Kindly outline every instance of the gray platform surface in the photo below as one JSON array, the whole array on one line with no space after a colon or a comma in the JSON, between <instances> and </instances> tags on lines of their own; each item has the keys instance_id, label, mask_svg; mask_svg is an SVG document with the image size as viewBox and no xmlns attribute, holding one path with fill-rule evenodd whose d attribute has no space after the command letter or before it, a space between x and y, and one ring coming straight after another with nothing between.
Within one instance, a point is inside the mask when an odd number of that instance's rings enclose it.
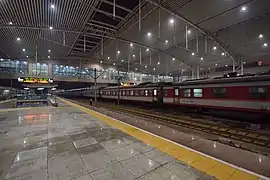
<instances>
[{"instance_id":1,"label":"gray platform surface","mask_svg":"<svg viewBox=\"0 0 270 180\"><path fill-rule=\"evenodd\" d=\"M70 106L61 104L61 108L48 107L0 112L0 138L1 142L0 151L0 179L17 180L118 180L129 180L133 179L148 180L201 180L214 179L207 175L194 169L166 154L132 137L77 109Z\"/></svg>"}]
</instances>

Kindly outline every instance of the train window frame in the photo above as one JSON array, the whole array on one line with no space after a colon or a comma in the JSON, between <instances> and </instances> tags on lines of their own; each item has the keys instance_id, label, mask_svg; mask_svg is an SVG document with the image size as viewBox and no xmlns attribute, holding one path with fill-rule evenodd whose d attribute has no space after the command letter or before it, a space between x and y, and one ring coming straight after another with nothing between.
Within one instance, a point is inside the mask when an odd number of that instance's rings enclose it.
<instances>
[{"instance_id":1,"label":"train window frame","mask_svg":"<svg viewBox=\"0 0 270 180\"><path fill-rule=\"evenodd\" d=\"M191 97L191 89L183 89L183 96L186 97Z\"/></svg>"},{"instance_id":2,"label":"train window frame","mask_svg":"<svg viewBox=\"0 0 270 180\"><path fill-rule=\"evenodd\" d=\"M266 99L267 97L267 87L263 86L252 86L250 87L249 88L249 94L251 98L258 99ZM256 91L253 90L256 89Z\"/></svg>"},{"instance_id":3,"label":"train window frame","mask_svg":"<svg viewBox=\"0 0 270 180\"><path fill-rule=\"evenodd\" d=\"M139 95L139 91L137 90L135 90L135 96L138 96Z\"/></svg>"},{"instance_id":4,"label":"train window frame","mask_svg":"<svg viewBox=\"0 0 270 180\"><path fill-rule=\"evenodd\" d=\"M179 95L179 88L174 88L174 96L178 97ZM177 89L177 94L176 92Z\"/></svg>"},{"instance_id":5,"label":"train window frame","mask_svg":"<svg viewBox=\"0 0 270 180\"><path fill-rule=\"evenodd\" d=\"M124 92L123 90L122 95L125 96L126 94L125 90Z\"/></svg>"},{"instance_id":6,"label":"train window frame","mask_svg":"<svg viewBox=\"0 0 270 180\"><path fill-rule=\"evenodd\" d=\"M140 96L144 96L144 90L140 90Z\"/></svg>"},{"instance_id":7,"label":"train window frame","mask_svg":"<svg viewBox=\"0 0 270 180\"><path fill-rule=\"evenodd\" d=\"M203 89L201 88L197 88L193 89L193 97L198 98L202 98L203 96ZM196 90L200 90L200 92L195 92Z\"/></svg>"},{"instance_id":8,"label":"train window frame","mask_svg":"<svg viewBox=\"0 0 270 180\"><path fill-rule=\"evenodd\" d=\"M217 97L225 97L227 94L227 88L225 87L214 87L212 88L213 94Z\"/></svg>"},{"instance_id":9,"label":"train window frame","mask_svg":"<svg viewBox=\"0 0 270 180\"><path fill-rule=\"evenodd\" d=\"M130 96L133 96L134 95L134 91L132 89L130 92Z\"/></svg>"},{"instance_id":10,"label":"train window frame","mask_svg":"<svg viewBox=\"0 0 270 180\"><path fill-rule=\"evenodd\" d=\"M130 92L128 89L126 92L126 96L129 96Z\"/></svg>"}]
</instances>

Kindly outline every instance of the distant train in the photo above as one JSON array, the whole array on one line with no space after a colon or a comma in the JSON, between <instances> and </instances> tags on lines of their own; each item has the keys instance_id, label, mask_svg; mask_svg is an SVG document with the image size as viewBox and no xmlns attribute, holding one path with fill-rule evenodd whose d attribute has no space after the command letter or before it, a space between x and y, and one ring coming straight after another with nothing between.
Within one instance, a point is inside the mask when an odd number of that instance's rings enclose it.
<instances>
[{"instance_id":1,"label":"distant train","mask_svg":"<svg viewBox=\"0 0 270 180\"><path fill-rule=\"evenodd\" d=\"M97 96L100 99L110 99L114 100L118 99L118 91L120 101L135 101L143 103L153 103L160 104L163 106L170 105L184 107L195 108L199 110L206 111L210 109L214 109L230 111L245 112L264 114L268 116L270 115L270 74L256 74L258 75L238 76L233 77L229 76L210 79L191 80L179 83L144 83L132 86L123 86L119 88L116 86L107 87L98 89ZM72 92L78 95L89 97L94 97L94 91L89 89L85 89L79 92Z\"/></svg>"}]
</instances>

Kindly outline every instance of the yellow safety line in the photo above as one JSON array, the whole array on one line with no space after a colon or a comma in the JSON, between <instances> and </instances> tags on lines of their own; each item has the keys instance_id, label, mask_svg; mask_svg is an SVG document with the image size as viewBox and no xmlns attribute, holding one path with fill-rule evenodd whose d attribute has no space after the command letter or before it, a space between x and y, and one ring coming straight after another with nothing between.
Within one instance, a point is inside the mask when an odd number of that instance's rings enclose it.
<instances>
[{"instance_id":1,"label":"yellow safety line","mask_svg":"<svg viewBox=\"0 0 270 180\"><path fill-rule=\"evenodd\" d=\"M124 132L156 148L193 167L209 175L221 180L258 180L260 177L267 178L257 174L244 169L225 162L212 157L176 143L143 130L110 117L87 108L71 102L61 98L57 98L64 102L83 111L96 118L103 121L112 126L119 129Z\"/></svg>"}]
</instances>

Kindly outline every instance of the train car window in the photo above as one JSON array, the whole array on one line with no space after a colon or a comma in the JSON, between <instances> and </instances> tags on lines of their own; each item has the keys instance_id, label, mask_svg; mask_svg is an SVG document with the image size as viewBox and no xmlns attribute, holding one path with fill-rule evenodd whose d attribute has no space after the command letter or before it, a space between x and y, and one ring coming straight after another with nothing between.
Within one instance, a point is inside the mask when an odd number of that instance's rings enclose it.
<instances>
[{"instance_id":1,"label":"train car window","mask_svg":"<svg viewBox=\"0 0 270 180\"><path fill-rule=\"evenodd\" d=\"M194 97L203 97L203 90L201 89L193 89L193 93Z\"/></svg>"},{"instance_id":2,"label":"train car window","mask_svg":"<svg viewBox=\"0 0 270 180\"><path fill-rule=\"evenodd\" d=\"M258 99L265 99L267 95L267 89L264 87L251 87L249 88L249 92L251 96L252 97Z\"/></svg>"},{"instance_id":3,"label":"train car window","mask_svg":"<svg viewBox=\"0 0 270 180\"><path fill-rule=\"evenodd\" d=\"M213 94L216 96L221 97L226 95L227 91L228 90L224 87L214 87L213 90Z\"/></svg>"},{"instance_id":4,"label":"train car window","mask_svg":"<svg viewBox=\"0 0 270 180\"><path fill-rule=\"evenodd\" d=\"M164 90L164 96L167 97L168 95L168 90Z\"/></svg>"},{"instance_id":5,"label":"train car window","mask_svg":"<svg viewBox=\"0 0 270 180\"><path fill-rule=\"evenodd\" d=\"M157 96L157 89L154 89L154 96Z\"/></svg>"},{"instance_id":6,"label":"train car window","mask_svg":"<svg viewBox=\"0 0 270 180\"><path fill-rule=\"evenodd\" d=\"M130 93L129 89L127 92L126 90L126 94L128 97Z\"/></svg>"},{"instance_id":7,"label":"train car window","mask_svg":"<svg viewBox=\"0 0 270 180\"><path fill-rule=\"evenodd\" d=\"M136 90L135 93L136 96L140 95L139 94L138 90Z\"/></svg>"},{"instance_id":8,"label":"train car window","mask_svg":"<svg viewBox=\"0 0 270 180\"><path fill-rule=\"evenodd\" d=\"M134 91L132 89L130 92L131 97L132 96L134 95Z\"/></svg>"},{"instance_id":9,"label":"train car window","mask_svg":"<svg viewBox=\"0 0 270 180\"><path fill-rule=\"evenodd\" d=\"M145 90L145 96L148 96L148 90Z\"/></svg>"},{"instance_id":10,"label":"train car window","mask_svg":"<svg viewBox=\"0 0 270 180\"><path fill-rule=\"evenodd\" d=\"M190 97L191 96L191 92L190 89L184 89L183 92L184 97Z\"/></svg>"},{"instance_id":11,"label":"train car window","mask_svg":"<svg viewBox=\"0 0 270 180\"><path fill-rule=\"evenodd\" d=\"M175 96L179 96L179 89L177 88L175 89L174 90L174 94Z\"/></svg>"},{"instance_id":12,"label":"train car window","mask_svg":"<svg viewBox=\"0 0 270 180\"><path fill-rule=\"evenodd\" d=\"M123 91L123 96L125 96L125 91Z\"/></svg>"},{"instance_id":13,"label":"train car window","mask_svg":"<svg viewBox=\"0 0 270 180\"><path fill-rule=\"evenodd\" d=\"M143 96L144 96L144 90L140 90L140 95Z\"/></svg>"}]
</instances>

